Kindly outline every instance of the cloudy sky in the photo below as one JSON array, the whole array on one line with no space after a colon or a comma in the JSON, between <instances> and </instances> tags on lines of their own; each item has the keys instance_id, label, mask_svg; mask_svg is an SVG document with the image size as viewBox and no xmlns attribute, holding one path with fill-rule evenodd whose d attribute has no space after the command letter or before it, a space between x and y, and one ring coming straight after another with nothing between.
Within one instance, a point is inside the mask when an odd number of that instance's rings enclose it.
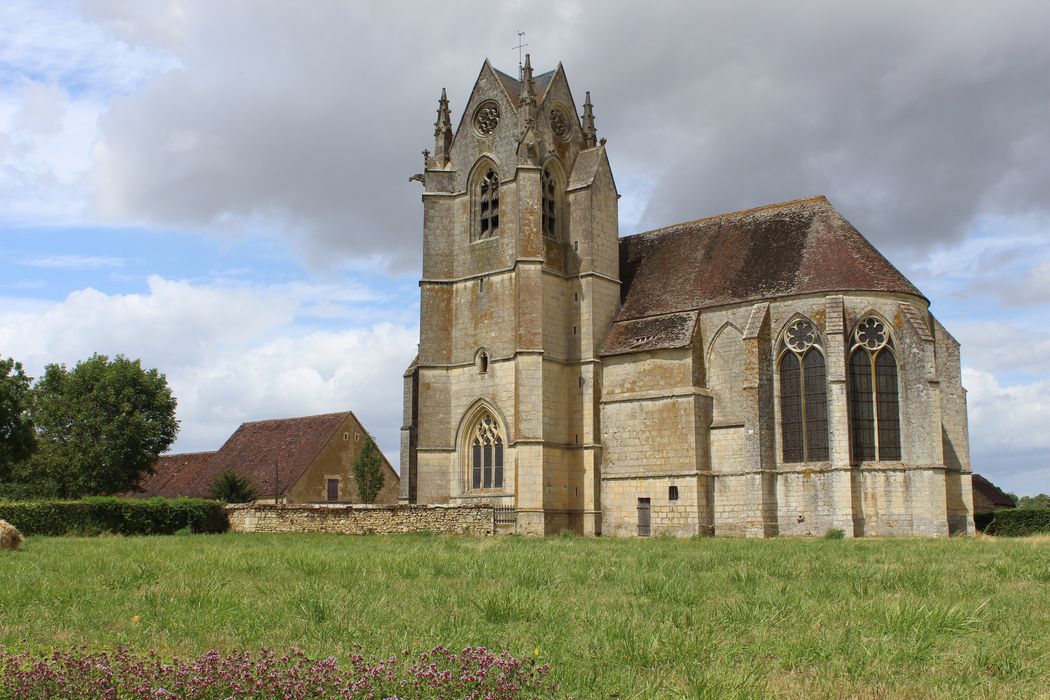
<instances>
[{"instance_id":1,"label":"cloudy sky","mask_svg":"<svg viewBox=\"0 0 1050 700\"><path fill-rule=\"evenodd\" d=\"M775 201L823 193L928 295L934 311L963 344L974 468L1015 493L1050 492L1050 139L1050 5L1043 1L982 3L932 2L496 2L391 3L312 0L92 0L57 2L6 0L0 6L0 356L15 356L36 376L47 362L75 363L96 351L137 357L166 373L179 400L180 450L214 449L244 420L353 409L397 465L401 373L416 351L421 228L420 187L407 178L420 169L441 87L447 87L455 119L485 57L509 74L517 70L517 32L522 30L539 73L563 62L577 98L589 89L621 192L621 234Z\"/></svg>"}]
</instances>

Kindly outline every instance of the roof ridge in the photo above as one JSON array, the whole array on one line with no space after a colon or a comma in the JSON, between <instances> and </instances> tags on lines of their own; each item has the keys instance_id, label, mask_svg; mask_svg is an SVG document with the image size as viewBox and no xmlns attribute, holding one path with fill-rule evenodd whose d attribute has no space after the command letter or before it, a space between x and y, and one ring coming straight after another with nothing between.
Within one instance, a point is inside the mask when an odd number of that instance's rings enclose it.
<instances>
[{"instance_id":1,"label":"roof ridge","mask_svg":"<svg viewBox=\"0 0 1050 700\"><path fill-rule=\"evenodd\" d=\"M159 454L157 459L167 457L179 457L209 454L214 454L218 450L199 450L199 451L168 453Z\"/></svg>"},{"instance_id":2,"label":"roof ridge","mask_svg":"<svg viewBox=\"0 0 1050 700\"><path fill-rule=\"evenodd\" d=\"M675 223L625 236L624 239L642 235L662 233L674 228L719 219L736 218L764 211L786 208L805 203L825 203L832 207L830 202L825 195L816 195L808 197L799 198L723 213Z\"/></svg>"},{"instance_id":3,"label":"roof ridge","mask_svg":"<svg viewBox=\"0 0 1050 700\"><path fill-rule=\"evenodd\" d=\"M246 421L242 422L241 426L253 425L265 423L275 423L299 420L321 418L336 416L344 416L352 413L349 411L335 411L325 413L302 416L295 416L280 418L261 419L252 421Z\"/></svg>"}]
</instances>

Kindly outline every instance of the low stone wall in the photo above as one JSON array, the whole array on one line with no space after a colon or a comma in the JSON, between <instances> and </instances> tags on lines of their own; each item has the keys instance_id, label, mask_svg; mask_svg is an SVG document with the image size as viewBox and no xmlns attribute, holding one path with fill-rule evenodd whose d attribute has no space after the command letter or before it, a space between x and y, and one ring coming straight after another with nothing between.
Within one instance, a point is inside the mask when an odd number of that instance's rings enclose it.
<instances>
[{"instance_id":1,"label":"low stone wall","mask_svg":"<svg viewBox=\"0 0 1050 700\"><path fill-rule=\"evenodd\" d=\"M239 504L227 506L227 512L231 532L317 532L356 535L425 532L482 535L494 535L494 510L491 506L319 504L308 505Z\"/></svg>"}]
</instances>

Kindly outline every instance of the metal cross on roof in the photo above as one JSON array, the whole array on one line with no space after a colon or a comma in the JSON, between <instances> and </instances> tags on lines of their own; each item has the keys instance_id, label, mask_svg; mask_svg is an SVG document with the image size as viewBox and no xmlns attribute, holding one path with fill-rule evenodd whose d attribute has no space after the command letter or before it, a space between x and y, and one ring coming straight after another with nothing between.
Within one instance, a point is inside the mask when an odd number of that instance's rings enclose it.
<instances>
[{"instance_id":1,"label":"metal cross on roof","mask_svg":"<svg viewBox=\"0 0 1050 700\"><path fill-rule=\"evenodd\" d=\"M517 49L519 54L519 80L523 79L522 49L529 46L527 43L523 43L523 39L526 33L518 30L517 34L519 38L519 42L516 47L512 47L512 49Z\"/></svg>"}]
</instances>

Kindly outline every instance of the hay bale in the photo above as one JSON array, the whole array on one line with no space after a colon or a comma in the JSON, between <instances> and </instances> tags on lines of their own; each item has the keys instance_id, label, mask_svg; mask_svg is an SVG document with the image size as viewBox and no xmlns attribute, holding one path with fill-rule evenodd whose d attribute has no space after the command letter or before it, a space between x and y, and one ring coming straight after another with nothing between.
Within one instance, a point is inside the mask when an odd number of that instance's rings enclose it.
<instances>
[{"instance_id":1,"label":"hay bale","mask_svg":"<svg viewBox=\"0 0 1050 700\"><path fill-rule=\"evenodd\" d=\"M19 531L11 524L4 520L0 519L0 549L4 549L17 550L22 541L22 537Z\"/></svg>"}]
</instances>

